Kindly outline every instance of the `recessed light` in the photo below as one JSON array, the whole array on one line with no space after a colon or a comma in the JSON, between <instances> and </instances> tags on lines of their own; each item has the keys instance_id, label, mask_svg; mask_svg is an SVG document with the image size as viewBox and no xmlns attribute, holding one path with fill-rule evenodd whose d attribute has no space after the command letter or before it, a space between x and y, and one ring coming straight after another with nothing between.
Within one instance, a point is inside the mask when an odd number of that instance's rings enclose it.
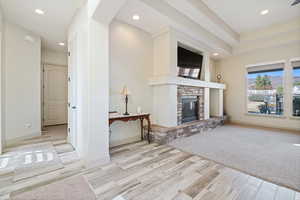
<instances>
[{"instance_id":1,"label":"recessed light","mask_svg":"<svg viewBox=\"0 0 300 200\"><path fill-rule=\"evenodd\" d=\"M300 147L300 144L294 144L294 146Z\"/></svg>"},{"instance_id":2,"label":"recessed light","mask_svg":"<svg viewBox=\"0 0 300 200\"><path fill-rule=\"evenodd\" d=\"M59 43L58 44L58 45L63 46L65 46L65 43L61 42Z\"/></svg>"},{"instance_id":3,"label":"recessed light","mask_svg":"<svg viewBox=\"0 0 300 200\"><path fill-rule=\"evenodd\" d=\"M140 16L136 14L134 15L133 15L132 19L138 21L136 20L140 20Z\"/></svg>"},{"instance_id":4,"label":"recessed light","mask_svg":"<svg viewBox=\"0 0 300 200\"><path fill-rule=\"evenodd\" d=\"M24 38L24 40L32 43L35 41L33 37L29 35L26 35Z\"/></svg>"},{"instance_id":5,"label":"recessed light","mask_svg":"<svg viewBox=\"0 0 300 200\"><path fill-rule=\"evenodd\" d=\"M220 54L218 53L213 53L213 56L218 56Z\"/></svg>"},{"instance_id":6,"label":"recessed light","mask_svg":"<svg viewBox=\"0 0 300 200\"><path fill-rule=\"evenodd\" d=\"M44 15L46 13L44 11L40 9L36 9L35 12L36 13L40 15Z\"/></svg>"},{"instance_id":7,"label":"recessed light","mask_svg":"<svg viewBox=\"0 0 300 200\"><path fill-rule=\"evenodd\" d=\"M260 12L261 15L265 15L269 13L269 9L268 11L267 9Z\"/></svg>"}]
</instances>

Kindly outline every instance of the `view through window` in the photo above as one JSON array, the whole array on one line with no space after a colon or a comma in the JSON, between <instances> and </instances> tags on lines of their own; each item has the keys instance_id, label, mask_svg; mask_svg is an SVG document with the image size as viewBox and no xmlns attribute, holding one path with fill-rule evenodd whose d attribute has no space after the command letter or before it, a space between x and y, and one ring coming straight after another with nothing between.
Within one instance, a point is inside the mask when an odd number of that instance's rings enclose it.
<instances>
[{"instance_id":1,"label":"view through window","mask_svg":"<svg viewBox=\"0 0 300 200\"><path fill-rule=\"evenodd\" d=\"M300 117L300 66L296 67L294 67L293 72L294 81L293 88L293 116L295 116Z\"/></svg>"},{"instance_id":2,"label":"view through window","mask_svg":"<svg viewBox=\"0 0 300 200\"><path fill-rule=\"evenodd\" d=\"M278 69L255 71L249 71L247 76L248 86L248 113L258 114L273 115L283 115L283 75L284 73L282 68Z\"/></svg>"}]
</instances>

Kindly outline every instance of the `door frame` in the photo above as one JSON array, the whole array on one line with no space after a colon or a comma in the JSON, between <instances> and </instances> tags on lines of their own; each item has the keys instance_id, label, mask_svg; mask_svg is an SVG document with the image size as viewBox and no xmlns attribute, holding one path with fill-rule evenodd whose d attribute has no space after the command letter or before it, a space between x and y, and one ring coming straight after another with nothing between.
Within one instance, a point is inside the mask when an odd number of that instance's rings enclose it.
<instances>
[{"instance_id":1,"label":"door frame","mask_svg":"<svg viewBox=\"0 0 300 200\"><path fill-rule=\"evenodd\" d=\"M78 35L76 34L69 38L68 39L68 141L75 149L76 151L78 142L77 141L78 136L77 129L77 100L78 100L77 96L77 92L78 80L77 81L78 63L77 57L78 49L77 50L78 43Z\"/></svg>"},{"instance_id":2,"label":"door frame","mask_svg":"<svg viewBox=\"0 0 300 200\"><path fill-rule=\"evenodd\" d=\"M3 113L3 100L4 96L3 91L3 79L2 81L3 67L5 66L2 66L3 62L2 53L2 40L3 34L0 29L0 156L3 152L4 142L4 134L3 121L3 117L4 117L2 113Z\"/></svg>"}]
</instances>

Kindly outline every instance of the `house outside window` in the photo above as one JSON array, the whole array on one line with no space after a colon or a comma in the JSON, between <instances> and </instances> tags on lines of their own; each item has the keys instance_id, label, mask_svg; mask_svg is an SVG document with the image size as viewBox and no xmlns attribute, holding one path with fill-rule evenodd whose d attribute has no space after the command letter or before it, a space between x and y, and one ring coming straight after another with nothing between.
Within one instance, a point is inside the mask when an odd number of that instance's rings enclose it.
<instances>
[{"instance_id":1,"label":"house outside window","mask_svg":"<svg viewBox=\"0 0 300 200\"><path fill-rule=\"evenodd\" d=\"M292 112L293 116L298 117L300 117L300 61L296 61L298 62L292 62L293 72L293 89L292 93L293 99L293 103L292 101L293 107L292 105L293 109Z\"/></svg>"},{"instance_id":2,"label":"house outside window","mask_svg":"<svg viewBox=\"0 0 300 200\"><path fill-rule=\"evenodd\" d=\"M284 88L283 84L284 70L284 63L280 64L276 64L259 66L249 67L247 69L247 111L249 114L268 115L281 116L284 112Z\"/></svg>"}]
</instances>

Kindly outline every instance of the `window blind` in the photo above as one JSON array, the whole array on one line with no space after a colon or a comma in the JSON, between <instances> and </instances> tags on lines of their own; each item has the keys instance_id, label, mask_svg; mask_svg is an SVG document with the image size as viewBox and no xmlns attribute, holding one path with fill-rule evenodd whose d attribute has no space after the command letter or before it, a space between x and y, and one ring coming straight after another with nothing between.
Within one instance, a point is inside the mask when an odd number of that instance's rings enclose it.
<instances>
[{"instance_id":1,"label":"window blind","mask_svg":"<svg viewBox=\"0 0 300 200\"><path fill-rule=\"evenodd\" d=\"M278 63L274 64L260 65L251 66L247 67L247 70L249 74L258 73L274 71L279 71L283 70L284 67L284 63Z\"/></svg>"},{"instance_id":2,"label":"window blind","mask_svg":"<svg viewBox=\"0 0 300 200\"><path fill-rule=\"evenodd\" d=\"M293 68L299 69L300 67L300 60L298 61L292 61L291 64Z\"/></svg>"}]
</instances>

